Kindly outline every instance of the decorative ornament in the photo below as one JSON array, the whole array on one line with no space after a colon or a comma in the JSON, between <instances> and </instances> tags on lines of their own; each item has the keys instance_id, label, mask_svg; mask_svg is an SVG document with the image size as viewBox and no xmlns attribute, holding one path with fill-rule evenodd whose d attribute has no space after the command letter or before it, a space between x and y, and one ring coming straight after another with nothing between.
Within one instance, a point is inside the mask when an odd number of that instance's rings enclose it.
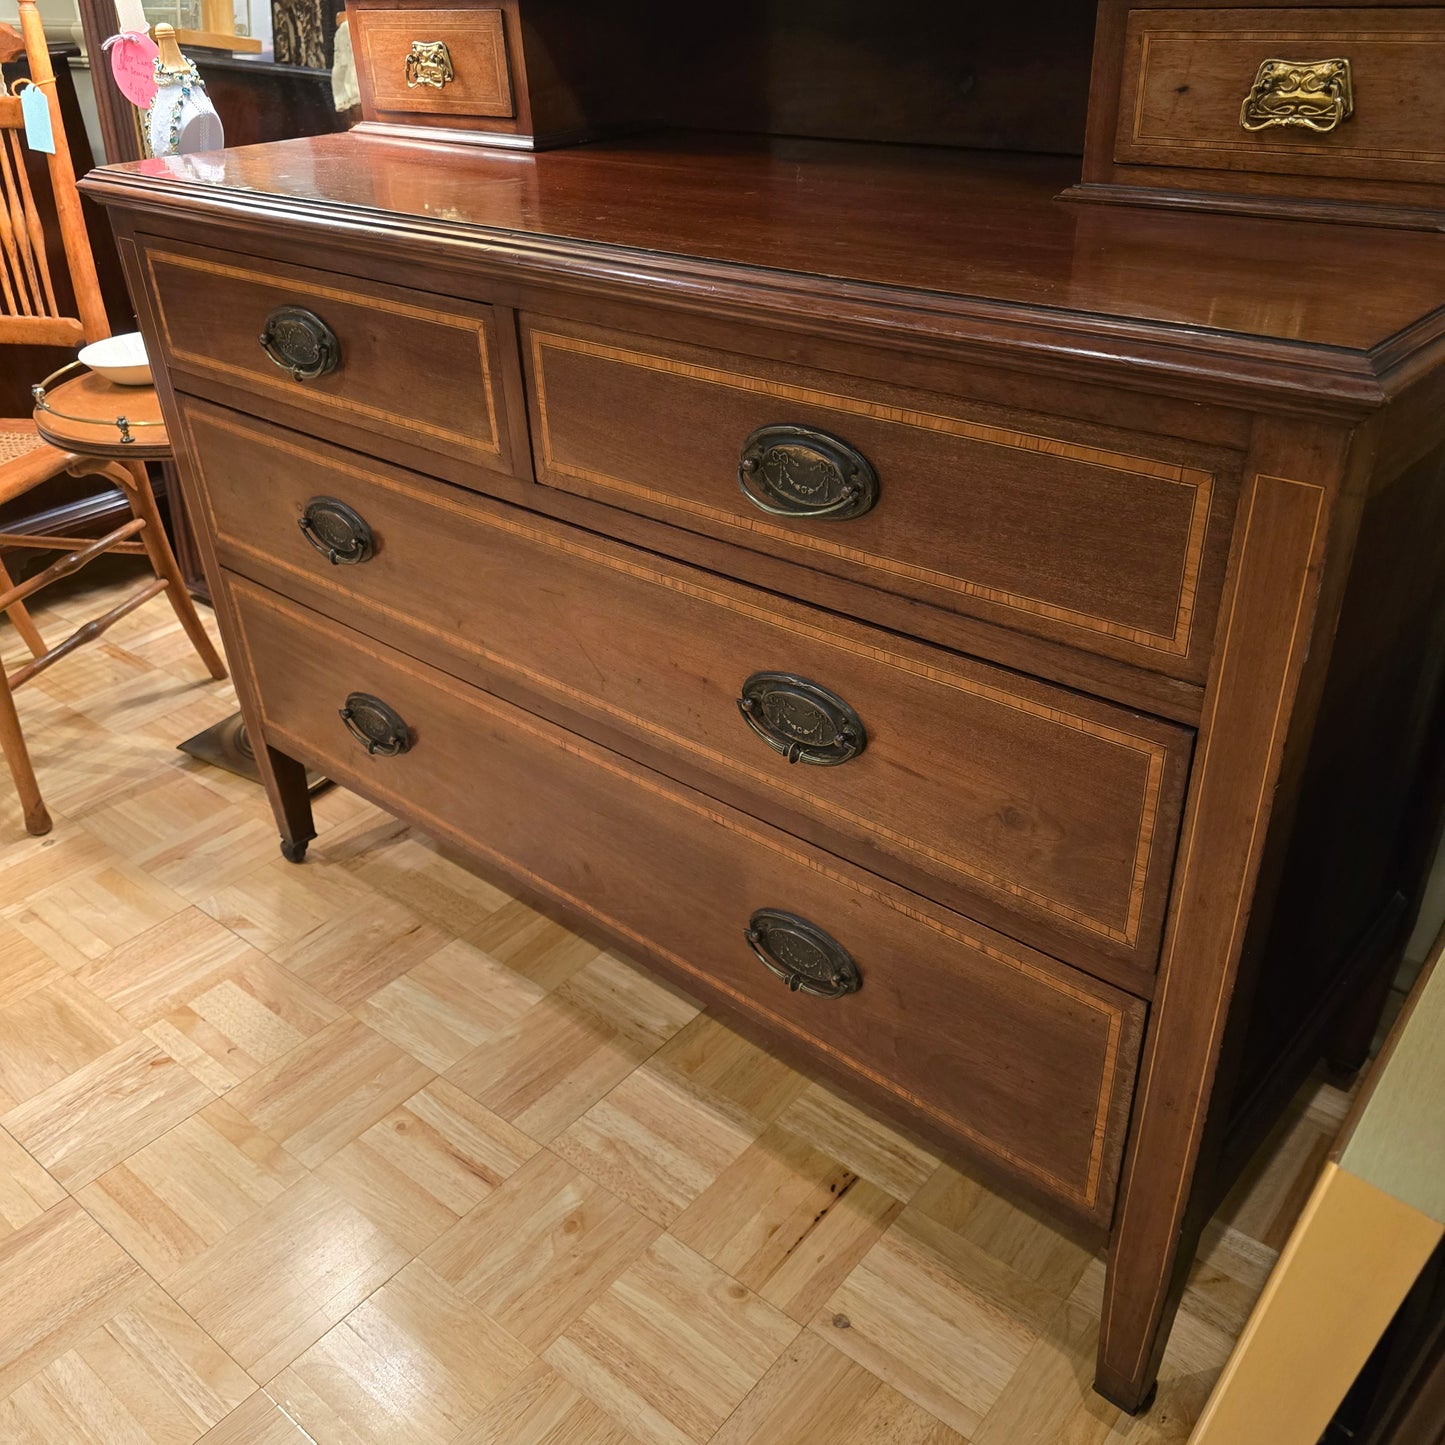
<instances>
[{"instance_id":1,"label":"decorative ornament","mask_svg":"<svg viewBox=\"0 0 1445 1445\"><path fill-rule=\"evenodd\" d=\"M158 54L153 63L156 92L145 118L146 128L151 154L160 157L221 149L224 145L223 127L207 94L194 62L180 52L173 27L162 22L155 27Z\"/></svg>"}]
</instances>

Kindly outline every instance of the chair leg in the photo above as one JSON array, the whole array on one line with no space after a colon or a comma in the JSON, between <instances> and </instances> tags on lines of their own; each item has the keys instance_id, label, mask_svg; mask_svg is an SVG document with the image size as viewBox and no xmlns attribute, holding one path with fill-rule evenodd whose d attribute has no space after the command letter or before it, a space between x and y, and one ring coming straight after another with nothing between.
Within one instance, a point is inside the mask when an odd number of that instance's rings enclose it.
<instances>
[{"instance_id":1,"label":"chair leg","mask_svg":"<svg viewBox=\"0 0 1445 1445\"><path fill-rule=\"evenodd\" d=\"M8 680L0 668L0 743L21 803L26 829L32 835L40 836L51 832L52 821L44 804L21 729Z\"/></svg>"},{"instance_id":2,"label":"chair leg","mask_svg":"<svg viewBox=\"0 0 1445 1445\"><path fill-rule=\"evenodd\" d=\"M162 524L144 463L125 463L120 466L128 475L125 488L133 513L146 522L141 538L156 574L167 581L166 594L182 626L212 677L219 680L227 676L226 668L205 630L187 590Z\"/></svg>"},{"instance_id":3,"label":"chair leg","mask_svg":"<svg viewBox=\"0 0 1445 1445\"><path fill-rule=\"evenodd\" d=\"M46 650L46 645L24 602L17 602L4 609L33 656L40 657ZM8 593L14 585L13 581L4 564L0 559L0 595Z\"/></svg>"}]
</instances>

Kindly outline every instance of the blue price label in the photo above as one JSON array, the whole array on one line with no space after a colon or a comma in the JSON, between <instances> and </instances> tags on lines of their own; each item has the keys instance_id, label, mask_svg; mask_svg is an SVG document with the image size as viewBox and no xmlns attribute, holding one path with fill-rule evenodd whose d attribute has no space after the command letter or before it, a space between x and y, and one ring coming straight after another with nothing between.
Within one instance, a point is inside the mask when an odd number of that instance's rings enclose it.
<instances>
[{"instance_id":1,"label":"blue price label","mask_svg":"<svg viewBox=\"0 0 1445 1445\"><path fill-rule=\"evenodd\" d=\"M31 150L52 154L56 153L48 102L43 90L32 83L25 86L19 94L27 144Z\"/></svg>"}]
</instances>

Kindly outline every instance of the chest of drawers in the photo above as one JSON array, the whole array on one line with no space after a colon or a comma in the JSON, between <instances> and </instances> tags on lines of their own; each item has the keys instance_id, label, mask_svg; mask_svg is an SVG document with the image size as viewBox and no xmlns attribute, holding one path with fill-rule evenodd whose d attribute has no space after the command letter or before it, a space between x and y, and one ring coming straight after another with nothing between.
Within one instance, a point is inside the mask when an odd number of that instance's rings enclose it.
<instances>
[{"instance_id":1,"label":"chest of drawers","mask_svg":"<svg viewBox=\"0 0 1445 1445\"><path fill-rule=\"evenodd\" d=\"M823 144L671 137L526 156L422 150L355 134L96 173L87 185L111 210L152 353L249 725L290 858L312 837L303 768L315 767L456 845L527 892L602 931L730 1016L1111 1248L1098 1386L1131 1409L1145 1401L1202 1220L1319 1053L1344 1057L1401 943L1427 850L1445 587L1445 371L1441 371L1445 257L1427 234L1061 206L1067 163Z\"/></svg>"}]
</instances>

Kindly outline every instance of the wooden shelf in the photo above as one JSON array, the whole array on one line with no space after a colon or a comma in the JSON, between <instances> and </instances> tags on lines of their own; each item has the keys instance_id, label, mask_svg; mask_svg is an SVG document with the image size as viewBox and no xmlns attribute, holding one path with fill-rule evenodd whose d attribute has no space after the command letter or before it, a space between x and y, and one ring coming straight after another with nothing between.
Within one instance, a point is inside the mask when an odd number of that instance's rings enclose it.
<instances>
[{"instance_id":1,"label":"wooden shelf","mask_svg":"<svg viewBox=\"0 0 1445 1445\"><path fill-rule=\"evenodd\" d=\"M259 54L263 48L262 42L255 37L200 30L179 29L175 33L177 42L184 47L217 50L232 53Z\"/></svg>"}]
</instances>

